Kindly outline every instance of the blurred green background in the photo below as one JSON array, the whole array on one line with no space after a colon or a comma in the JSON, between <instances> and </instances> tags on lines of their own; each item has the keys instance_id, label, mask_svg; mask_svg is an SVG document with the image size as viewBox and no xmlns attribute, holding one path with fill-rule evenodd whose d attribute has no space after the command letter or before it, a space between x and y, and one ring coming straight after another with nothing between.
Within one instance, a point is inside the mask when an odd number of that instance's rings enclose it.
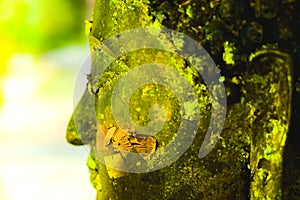
<instances>
[{"instance_id":1,"label":"blurred green background","mask_svg":"<svg viewBox=\"0 0 300 200\"><path fill-rule=\"evenodd\" d=\"M81 65L88 56L89 50L87 36L85 32L85 21L90 18L93 5L93 0L0 0L0 200L15 200L26 199L35 200L70 199L74 200L95 199L95 192L89 182L89 174L85 163L88 152L84 147L80 148L69 145L65 140L65 131L68 121L73 109L73 93L75 81Z\"/></svg>"}]
</instances>

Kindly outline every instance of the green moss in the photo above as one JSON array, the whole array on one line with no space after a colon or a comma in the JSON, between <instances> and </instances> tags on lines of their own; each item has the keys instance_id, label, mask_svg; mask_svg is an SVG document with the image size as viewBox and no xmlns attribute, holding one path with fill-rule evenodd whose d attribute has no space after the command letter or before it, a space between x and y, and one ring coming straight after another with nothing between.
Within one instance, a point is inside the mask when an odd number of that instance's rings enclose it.
<instances>
[{"instance_id":1,"label":"green moss","mask_svg":"<svg viewBox=\"0 0 300 200\"><path fill-rule=\"evenodd\" d=\"M106 0L96 1L94 12L94 22L93 26L92 35L101 41L123 31L132 29L137 28L145 27L149 26L152 22L152 17L148 15L149 9L147 5L147 1L143 0L134 0L129 2L116 0L112 1ZM155 22L155 26L159 26L159 22ZM105 10L105 13L100 11Z\"/></svg>"},{"instance_id":2,"label":"green moss","mask_svg":"<svg viewBox=\"0 0 300 200\"><path fill-rule=\"evenodd\" d=\"M226 64L233 65L235 64L235 62L233 58L234 58L235 49L232 43L231 45L227 40L224 44L224 48L223 59L224 60Z\"/></svg>"}]
</instances>

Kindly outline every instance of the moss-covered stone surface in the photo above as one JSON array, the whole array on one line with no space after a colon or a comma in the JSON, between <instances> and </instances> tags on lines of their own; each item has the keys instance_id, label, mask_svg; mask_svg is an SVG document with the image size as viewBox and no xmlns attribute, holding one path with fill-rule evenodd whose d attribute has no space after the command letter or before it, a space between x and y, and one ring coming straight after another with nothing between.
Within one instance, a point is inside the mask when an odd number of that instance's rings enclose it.
<instances>
[{"instance_id":1,"label":"moss-covered stone surface","mask_svg":"<svg viewBox=\"0 0 300 200\"><path fill-rule=\"evenodd\" d=\"M212 151L206 157L199 159L198 153L207 129L210 118L211 99L203 80L187 62L175 55L167 52L155 50L145 50L129 53L115 60L103 74L101 81L92 70L88 78L90 83L85 94L73 114L67 132L67 138L70 143L80 145L83 135L85 142L90 144L92 152L88 159L88 165L91 175L91 181L98 194L97 199L300 199L300 152L299 148L300 98L300 72L299 68L300 58L300 44L299 35L300 15L299 2L294 0L270 1L244 0L240 1L226 0L222 1L216 0L209 1L195 0L178 1L142 0L120 1L96 0L93 19L93 24L90 35L90 43L94 64L102 61L97 55L97 46L106 39L120 32L136 28L155 27L166 28L182 32L197 41L207 50L220 70L226 88L227 102L227 116L221 136ZM125 73L134 67L153 60L170 66L182 74L192 87L197 96L201 113L198 132L191 146L179 159L163 169L147 173L125 173L109 169L95 158L97 124L95 120L107 126L116 126L109 106L112 90L117 80ZM168 111L167 115L168 123L157 136L158 148L162 148L176 136L176 126L180 120L178 103L172 92L158 85L144 87L134 93L131 107L132 118L141 125L149 123L148 109L152 104L163 102ZM75 126L73 120L75 114L80 126ZM90 107L97 108L90 116ZM94 96L92 101L88 100L90 95ZM95 105L95 99L100 103Z\"/></svg>"}]
</instances>

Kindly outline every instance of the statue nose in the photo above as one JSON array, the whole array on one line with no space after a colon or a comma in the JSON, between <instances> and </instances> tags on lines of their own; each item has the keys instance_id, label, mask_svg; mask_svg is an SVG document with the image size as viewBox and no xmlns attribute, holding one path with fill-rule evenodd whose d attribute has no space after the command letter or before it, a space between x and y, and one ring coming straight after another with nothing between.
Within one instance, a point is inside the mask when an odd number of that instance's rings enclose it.
<instances>
[{"instance_id":1,"label":"statue nose","mask_svg":"<svg viewBox=\"0 0 300 200\"><path fill-rule=\"evenodd\" d=\"M95 106L95 96L90 95L88 91L86 89L81 99L76 107L69 121L69 123L67 127L66 136L67 141L71 144L76 145L82 145L90 143L95 137L94 137L97 131L97 122Z\"/></svg>"}]
</instances>

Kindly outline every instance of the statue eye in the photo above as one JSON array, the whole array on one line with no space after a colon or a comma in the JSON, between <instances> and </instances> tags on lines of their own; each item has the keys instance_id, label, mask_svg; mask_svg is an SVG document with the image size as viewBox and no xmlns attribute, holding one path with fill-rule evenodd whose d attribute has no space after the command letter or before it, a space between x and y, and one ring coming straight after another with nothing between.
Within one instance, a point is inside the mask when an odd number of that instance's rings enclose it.
<instances>
[{"instance_id":1,"label":"statue eye","mask_svg":"<svg viewBox=\"0 0 300 200\"><path fill-rule=\"evenodd\" d=\"M88 82L87 85L87 89L90 95L95 95L94 91L93 91L91 82Z\"/></svg>"},{"instance_id":2,"label":"statue eye","mask_svg":"<svg viewBox=\"0 0 300 200\"><path fill-rule=\"evenodd\" d=\"M92 76L89 74L87 74L87 81L88 79L87 88L88 92L92 95L96 95L99 91L99 88L97 88L95 89L92 84Z\"/></svg>"},{"instance_id":3,"label":"statue eye","mask_svg":"<svg viewBox=\"0 0 300 200\"><path fill-rule=\"evenodd\" d=\"M92 95L97 95L99 91L99 88L96 89L94 88L93 87L90 81L89 83L88 81L87 86L88 92Z\"/></svg>"}]
</instances>

